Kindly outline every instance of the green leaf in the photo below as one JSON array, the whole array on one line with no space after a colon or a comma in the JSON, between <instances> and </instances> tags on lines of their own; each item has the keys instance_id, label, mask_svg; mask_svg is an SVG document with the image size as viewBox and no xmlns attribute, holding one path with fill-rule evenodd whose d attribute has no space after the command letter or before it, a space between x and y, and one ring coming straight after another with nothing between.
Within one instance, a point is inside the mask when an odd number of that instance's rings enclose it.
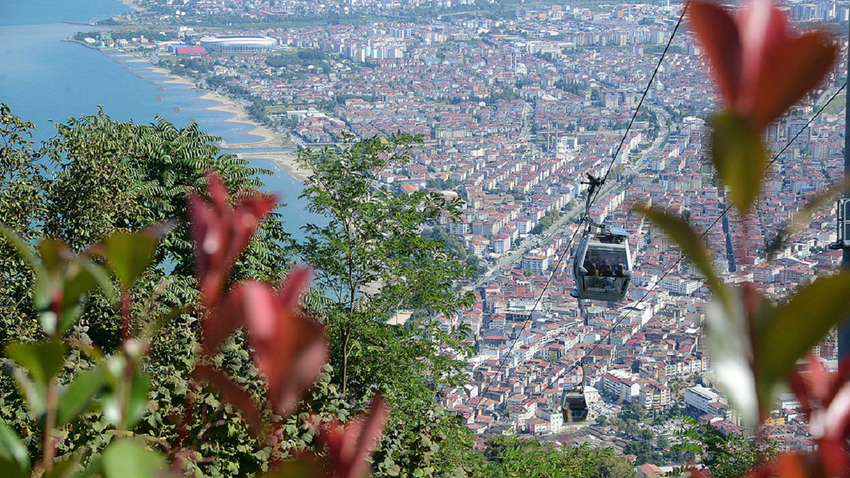
<instances>
[{"instance_id":1,"label":"green leaf","mask_svg":"<svg viewBox=\"0 0 850 478\"><path fill-rule=\"evenodd\" d=\"M20 257L24 259L36 275L42 275L44 270L41 264L38 260L32 248L18 235L14 231L0 222L0 234L8 240L16 250L20 256Z\"/></svg>"},{"instance_id":2,"label":"green leaf","mask_svg":"<svg viewBox=\"0 0 850 478\"><path fill-rule=\"evenodd\" d=\"M30 411L35 417L40 418L46 413L46 386L42 384L36 384L30 376L21 368L15 368L13 374L17 385L27 402Z\"/></svg>"},{"instance_id":3,"label":"green leaf","mask_svg":"<svg viewBox=\"0 0 850 478\"><path fill-rule=\"evenodd\" d=\"M124 372L127 362L126 357L117 355L112 357L107 361L104 376L111 389L103 398L103 406L104 416L114 425L120 429L130 429L143 417L148 400L150 379L134 365L129 387L125 388L124 383Z\"/></svg>"},{"instance_id":4,"label":"green leaf","mask_svg":"<svg viewBox=\"0 0 850 478\"><path fill-rule=\"evenodd\" d=\"M127 429L132 429L135 425L143 416L148 402L148 395L150 383L148 376L139 369L135 369L131 383L130 392L127 404L126 417L126 425Z\"/></svg>"},{"instance_id":5,"label":"green leaf","mask_svg":"<svg viewBox=\"0 0 850 478\"><path fill-rule=\"evenodd\" d=\"M100 286L109 300L114 300L115 295L108 277L103 268L90 262L87 258L73 255L67 245L57 241L45 239L37 247L42 260L43 267L37 271L33 297L34 304L39 312L39 318L43 329L49 336L65 332L74 322L81 312L81 304L84 297L92 288Z\"/></svg>"},{"instance_id":6,"label":"green leaf","mask_svg":"<svg viewBox=\"0 0 850 478\"><path fill-rule=\"evenodd\" d=\"M36 383L42 384L46 384L57 375L62 368L64 361L65 348L63 342L56 340L46 342L24 343L14 343L9 345L6 350L8 356L16 362L26 370Z\"/></svg>"},{"instance_id":7,"label":"green leaf","mask_svg":"<svg viewBox=\"0 0 850 478\"><path fill-rule=\"evenodd\" d=\"M87 478L96 477L100 478L104 476L103 467L103 454L94 454L91 458L87 466L75 478Z\"/></svg>"},{"instance_id":8,"label":"green leaf","mask_svg":"<svg viewBox=\"0 0 850 478\"><path fill-rule=\"evenodd\" d=\"M44 475L44 478L64 478L74 476L79 464L80 458L75 455L71 455L70 457L54 462L51 472Z\"/></svg>"},{"instance_id":9,"label":"green leaf","mask_svg":"<svg viewBox=\"0 0 850 478\"><path fill-rule=\"evenodd\" d=\"M703 241L699 234L690 227L687 222L671 215L662 210L656 208L640 206L635 206L633 209L643 214L665 233L700 270L718 297L725 302L729 296L728 289L719 278L712 267L712 263L703 245Z\"/></svg>"},{"instance_id":10,"label":"green leaf","mask_svg":"<svg viewBox=\"0 0 850 478\"><path fill-rule=\"evenodd\" d=\"M122 439L113 442L104 450L102 462L105 478L157 478L165 469L165 459L159 452L147 449L143 444L135 441Z\"/></svg>"},{"instance_id":11,"label":"green leaf","mask_svg":"<svg viewBox=\"0 0 850 478\"><path fill-rule=\"evenodd\" d=\"M729 188L732 199L742 216L746 216L758 195L765 172L767 161L766 153L758 133L747 120L733 113L718 113L712 120L713 131L712 138L712 160L723 183Z\"/></svg>"},{"instance_id":12,"label":"green leaf","mask_svg":"<svg viewBox=\"0 0 850 478\"><path fill-rule=\"evenodd\" d=\"M106 378L104 377L103 370L99 368L93 368L82 373L77 376L67 389L61 396L57 412L57 426L61 426L71 422L81 414L87 412L97 398L99 393L106 387Z\"/></svg>"},{"instance_id":13,"label":"green leaf","mask_svg":"<svg viewBox=\"0 0 850 478\"><path fill-rule=\"evenodd\" d=\"M140 339L145 342L152 340L154 336L158 333L161 328L173 322L178 317L191 311L191 307L187 305L187 306L173 308L166 313L159 316L152 321L145 327L140 335Z\"/></svg>"},{"instance_id":14,"label":"green leaf","mask_svg":"<svg viewBox=\"0 0 850 478\"><path fill-rule=\"evenodd\" d=\"M712 368L723 386L724 393L728 396L730 403L736 410L745 426L752 429L760 423L760 407L765 403L765 397L772 395L769 388L764 388L764 381L757 382L751 364L753 354L750 328L748 324L744 302L744 289L733 289L729 300L722 302L717 297L706 307L706 341L712 361ZM772 315L773 308L769 301L752 289L751 293L757 294L758 309L753 320L757 323Z\"/></svg>"},{"instance_id":15,"label":"green leaf","mask_svg":"<svg viewBox=\"0 0 850 478\"><path fill-rule=\"evenodd\" d=\"M157 239L145 231L134 233L114 233L104 241L105 254L110 270L116 275L123 289L129 289L149 265L154 256L157 246Z\"/></svg>"},{"instance_id":16,"label":"green leaf","mask_svg":"<svg viewBox=\"0 0 850 478\"><path fill-rule=\"evenodd\" d=\"M810 224L812 216L828 201L839 195L850 187L850 177L842 183L832 186L806 203L803 209L793 215L791 219L777 235L771 239L767 247L765 254L769 259L775 258L774 254L785 246L786 241L803 227L805 227Z\"/></svg>"},{"instance_id":17,"label":"green leaf","mask_svg":"<svg viewBox=\"0 0 850 478\"><path fill-rule=\"evenodd\" d=\"M53 304L57 297L57 292L62 293L64 298L61 284L66 262L63 256L67 257L69 253L67 247L56 241L45 239L37 246L43 267L37 271L33 292L33 301L36 308L39 312L39 320L44 331L51 336L57 332L58 318L54 309Z\"/></svg>"},{"instance_id":18,"label":"green leaf","mask_svg":"<svg viewBox=\"0 0 850 478\"><path fill-rule=\"evenodd\" d=\"M16 470L21 477L29 470L31 464L29 455L26 447L14 431L4 422L0 421L0 475L9 477L9 473L13 473L12 469Z\"/></svg>"},{"instance_id":19,"label":"green leaf","mask_svg":"<svg viewBox=\"0 0 850 478\"><path fill-rule=\"evenodd\" d=\"M27 472L21 470L17 463L13 461L2 456L0 456L0 476L3 476L5 478L26 478L30 476Z\"/></svg>"},{"instance_id":20,"label":"green leaf","mask_svg":"<svg viewBox=\"0 0 850 478\"><path fill-rule=\"evenodd\" d=\"M827 334L830 329L850 314L850 301L846 300L850 292L850 273L844 272L835 276L819 279L798 291L789 301L782 306L767 320L762 321L758 328L760 354L758 358L757 366L761 378L772 383L783 381L794 366L797 360L801 358Z\"/></svg>"},{"instance_id":21,"label":"green leaf","mask_svg":"<svg viewBox=\"0 0 850 478\"><path fill-rule=\"evenodd\" d=\"M77 256L72 261L64 281L64 287L63 314L60 321L59 328L60 333L66 332L73 324L81 311L82 301L92 288L98 287L102 291L109 302L114 303L118 297L108 274L103 267L90 261L86 256Z\"/></svg>"}]
</instances>

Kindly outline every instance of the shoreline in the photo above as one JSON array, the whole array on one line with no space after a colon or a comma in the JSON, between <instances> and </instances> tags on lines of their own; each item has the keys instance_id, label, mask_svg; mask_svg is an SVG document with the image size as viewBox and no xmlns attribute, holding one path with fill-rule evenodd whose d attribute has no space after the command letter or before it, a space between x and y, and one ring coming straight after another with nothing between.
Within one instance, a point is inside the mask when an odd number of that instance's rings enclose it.
<instances>
[{"instance_id":1,"label":"shoreline","mask_svg":"<svg viewBox=\"0 0 850 478\"><path fill-rule=\"evenodd\" d=\"M218 147L222 149L242 149L247 151L235 153L239 157L247 160L256 159L262 159L271 161L299 182L304 183L309 176L309 171L298 167L295 161L297 154L295 150L288 152L250 152L251 149L281 148L285 145L282 135L251 119L243 107L235 100L211 91L198 88L191 79L174 75L167 69L154 65L152 71L169 79L159 83L186 85L202 93L198 98L204 100L210 100L220 104L203 108L205 110L228 112L233 116L222 121L241 123L253 126L252 130L242 134L259 137L260 141L243 143L229 143L223 140L219 142ZM148 59L137 57L130 62L145 62L151 64Z\"/></svg>"},{"instance_id":2,"label":"shoreline","mask_svg":"<svg viewBox=\"0 0 850 478\"><path fill-rule=\"evenodd\" d=\"M137 5L135 0L118 0L120 1L126 5L131 8L131 10L139 11L143 11L145 9L143 9Z\"/></svg>"},{"instance_id":3,"label":"shoreline","mask_svg":"<svg viewBox=\"0 0 850 478\"><path fill-rule=\"evenodd\" d=\"M273 162L297 181L304 184L310 175L310 171L299 167L296 162L297 152L293 150L290 152L266 152L262 153L258 152L254 153L250 152L236 153L239 157L247 160L256 159L268 160Z\"/></svg>"},{"instance_id":4,"label":"shoreline","mask_svg":"<svg viewBox=\"0 0 850 478\"><path fill-rule=\"evenodd\" d=\"M189 86L202 93L198 98L204 100L211 100L219 103L219 105L201 108L205 110L226 112L233 116L222 121L246 124L255 128L242 134L259 137L260 141L241 143L229 143L225 141L221 141L222 148L243 149L251 149L275 147L282 147L284 142L280 135L276 133L266 126L251 119L243 107L235 100L211 91L198 88L194 81L187 78L176 76L167 69L153 65L152 72L170 78L160 83L177 84ZM138 58L130 62L150 62L146 59Z\"/></svg>"}]
</instances>

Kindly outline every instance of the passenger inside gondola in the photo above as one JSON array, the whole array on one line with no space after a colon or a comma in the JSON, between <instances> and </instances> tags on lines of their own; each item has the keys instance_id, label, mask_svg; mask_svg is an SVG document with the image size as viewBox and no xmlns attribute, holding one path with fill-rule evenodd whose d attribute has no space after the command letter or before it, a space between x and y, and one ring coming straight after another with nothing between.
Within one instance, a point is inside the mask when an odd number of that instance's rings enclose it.
<instances>
[{"instance_id":1,"label":"passenger inside gondola","mask_svg":"<svg viewBox=\"0 0 850 478\"><path fill-rule=\"evenodd\" d=\"M624 266L621 264L617 264L615 268L615 272L614 273L615 277L624 277Z\"/></svg>"},{"instance_id":2,"label":"passenger inside gondola","mask_svg":"<svg viewBox=\"0 0 850 478\"><path fill-rule=\"evenodd\" d=\"M611 228L612 233L594 234L583 239L574 268L574 272L576 279L576 287L575 294L571 293L574 297L618 301L622 300L628 289L631 277L631 263L628 247L628 235L622 230L618 228Z\"/></svg>"}]
</instances>

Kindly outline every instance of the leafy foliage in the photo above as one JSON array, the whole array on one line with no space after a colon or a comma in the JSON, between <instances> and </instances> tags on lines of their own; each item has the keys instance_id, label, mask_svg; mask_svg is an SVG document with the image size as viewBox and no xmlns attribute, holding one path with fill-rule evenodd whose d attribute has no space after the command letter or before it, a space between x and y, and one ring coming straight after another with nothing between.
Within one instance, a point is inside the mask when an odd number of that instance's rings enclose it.
<instances>
[{"instance_id":1,"label":"leafy foliage","mask_svg":"<svg viewBox=\"0 0 850 478\"><path fill-rule=\"evenodd\" d=\"M539 222L535 226L531 231L532 234L540 234L545 231L560 218L561 214L558 210L549 210Z\"/></svg>"},{"instance_id":2,"label":"leafy foliage","mask_svg":"<svg viewBox=\"0 0 850 478\"><path fill-rule=\"evenodd\" d=\"M728 433L720 430L708 424L698 424L695 420L686 417L682 419L691 425L682 434L682 443L674 448L692 452L701 457L701 461L708 469L715 478L733 478L743 475L748 471L771 460L777 452L777 444L766 439L743 435L732 432Z\"/></svg>"},{"instance_id":3,"label":"leafy foliage","mask_svg":"<svg viewBox=\"0 0 850 478\"><path fill-rule=\"evenodd\" d=\"M737 476L745 472L750 476L846 476L850 463L847 458L848 416L850 409L846 400L836 399L849 393L843 382L850 373L850 366L844 364L832 379L810 359L806 375L795 371L795 364L834 326L850 313L848 274L843 272L802 287L783 304L774 304L750 282L733 288L722 284L708 262L701 238L685 222L657 209L642 209L690 258L715 290L715 298L706 310L707 340L716 373L745 425L757 431L755 445L705 429L694 432L704 447L714 476ZM718 4L695 0L690 5L691 23L708 56L726 108L713 121L711 159L741 216L750 215L768 165L759 132L821 81L836 55L836 48L825 32L810 32L798 37L788 31L786 15L769 0L754 0L745 4L736 17ZM773 404L774 393L787 380L808 410L818 450L811 453L781 453L771 460L772 450L765 447L760 428ZM691 470L692 476L706 476L701 471ZM828 423L821 421L826 414L834 417ZM811 407L811 397L821 406Z\"/></svg>"},{"instance_id":4,"label":"leafy foliage","mask_svg":"<svg viewBox=\"0 0 850 478\"><path fill-rule=\"evenodd\" d=\"M485 476L501 478L526 476L569 477L579 476L597 478L607 477L618 478L630 478L636 476L633 466L623 458L615 458L611 449L592 448L587 445L558 448L552 442L542 443L532 439L522 440L514 436L502 436L490 440L485 455L487 459L485 466Z\"/></svg>"},{"instance_id":5,"label":"leafy foliage","mask_svg":"<svg viewBox=\"0 0 850 478\"><path fill-rule=\"evenodd\" d=\"M306 327L292 304L302 296L286 287L279 292L249 278L279 282L289 271L288 237L274 214L253 222L209 215L203 229L190 229L184 199L191 190L205 190L217 198L216 209L261 217L266 208L245 207L259 183L253 171L233 156L219 154L214 138L192 126L179 130L160 118L150 126L114 122L104 114L70 120L42 150L35 151L25 139L29 126L3 108L4 178L21 177L2 186L0 199L29 219L8 222L2 245L14 260L3 285L18 302L8 303L8 317L20 317L6 330L6 365L14 374L0 376L0 467L8 477L28 474L118 476L131 466L136 476L154 476L165 467L194 476L317 476L330 470L362 470L381 424L382 400L373 397L377 387L393 407L388 430L372 463L378 476L455 476L487 473L487 463L470 452L475 440L458 417L450 416L435 402L442 388L463 383L462 330L444 333L431 315L402 327L382 322L396 307L412 307L448 317L471 299L455 292L453 279L469 276L462 246L457 251L423 227L458 215L458 202L436 194L400 195L380 187L372 173L392 161L404 161L415 139L404 135L355 143L340 151L307 152L303 158L316 172L305 193L315 209L332 218L326 229L313 226L301 252L315 264L317 280L325 295L311 300L331 342L332 362L321 369L311 392L296 405L320 360L303 361L313 340L303 334L286 345L267 324L286 323L287 332ZM209 245L203 234L222 234L222 223L256 230L256 235L224 232L217 244L239 239L236 254L206 255L193 251L193 240ZM571 452L575 460L595 461L596 470L617 469L621 464L608 454L583 449ZM316 451L315 460L288 461L308 448ZM49 175L36 162L46 155L56 172ZM223 186L203 175L209 168L221 172ZM6 192L25 186L19 194L32 199L25 205ZM347 442L360 443L353 458L342 449ZM370 401L375 404L362 419L353 418ZM149 227L171 219L171 227ZM306 275L294 273L301 285ZM620 476L604 470L599 476Z\"/></svg>"},{"instance_id":6,"label":"leafy foliage","mask_svg":"<svg viewBox=\"0 0 850 478\"><path fill-rule=\"evenodd\" d=\"M357 402L378 388L393 407L390 430L402 425L404 432L395 436L403 445L397 449L417 448L425 429L430 444L421 449L428 453L432 445L447 440L439 437L438 423L450 424L443 411L434 407L435 393L441 387L463 383L463 362L439 351L439 347L452 347L461 353L464 349L458 340L462 336L444 333L437 324L428 320L407 326L387 324L383 321L397 308L429 308L449 318L457 308L470 304L471 295L460 296L454 289L454 279L469 276L469 268L440 241L419 234L422 225L457 216L459 203L440 194L417 192L409 195L399 194L382 186L375 173L391 163L409 161L408 149L417 141L408 135L399 134L389 138L374 138L346 144L341 150L300 151L299 162L314 172L306 182L303 195L310 200L310 211L329 217L328 226L306 225L308 237L301 254L315 270L317 287L332 301L321 310L331 353L331 364L337 374L334 379L344 394ZM428 456L410 452L415 461L387 463L384 469L389 473L405 468L428 474L435 472ZM395 455L384 449L378 456ZM385 440L384 447L395 448Z\"/></svg>"},{"instance_id":7,"label":"leafy foliage","mask_svg":"<svg viewBox=\"0 0 850 478\"><path fill-rule=\"evenodd\" d=\"M465 266L444 252L442 243L422 237L418 232L420 225L439 219L444 212L456 216L459 204L440 195L419 192L409 195L399 195L381 187L373 172L394 161L407 161L407 149L413 139L407 136L397 136L388 141L376 138L351 144L341 151L326 149L319 152L303 151L298 160L314 172L306 184L303 195L309 199L311 212L327 215L330 220L326 227L307 225L308 238L301 255L316 269L316 282L335 302L326 313L332 352L332 363L341 374L340 381L343 393L353 387L355 395L381 383L382 363L352 367L349 363L380 359L379 349L399 340L412 340L406 347L418 354L430 355L426 347L416 345L416 339L405 331L376 322L398 307L431 307L447 315L470 301L470 296L459 297L454 291L452 279L467 274ZM428 345L434 332L425 324L420 332L426 334ZM351 368L361 370L355 377ZM366 353L365 347L378 347Z\"/></svg>"},{"instance_id":8,"label":"leafy foliage","mask_svg":"<svg viewBox=\"0 0 850 478\"><path fill-rule=\"evenodd\" d=\"M108 353L118 350L124 333L143 333L153 340L143 368L150 372L147 388L154 407L136 427L136 432L169 443L179 442L177 417L186 416L192 433L187 441L206 459L188 467L209 476L230 476L238 469L248 473L265 467L269 457L243 450L262 451L233 410L215 401L213 395L192 385L187 376L194 366L198 317L184 314L198 298L194 288L194 256L185 220L187 191L206 186L205 170L219 170L232 191L250 191L259 186L258 173L233 155L221 155L214 143L219 139L200 132L195 125L180 130L159 117L153 126L114 122L102 112L57 126L59 134L38 151L25 140L32 126L16 117L2 104L2 165L4 182L0 186L0 215L8 211L15 213L1 218L8 229L32 244L45 237L60 237L81 251L92 242L108 237L98 255L113 258L105 262L128 291L127 304L131 319L124 325L109 284L92 290L91 267L74 259L71 269L62 265L71 251L54 240L43 240L39 248L43 263L34 254L29 261L12 251L8 239L0 239L3 255L2 299L3 343L38 340L51 331L49 291L68 286L62 320L54 323L64 331L80 310L83 314L68 331L75 345L67 351L58 384L77 398L64 409L61 422L72 421L71 415L87 411L90 395L74 384L102 382L92 370L97 361L92 342ZM277 215L268 216L232 273L231 279L250 277L278 281L288 269L290 242ZM25 400L8 376L0 380L0 417L15 431L31 438L24 441L35 458L41 456L43 446L32 438L39 428L26 409ZM85 420L94 427L76 427L63 433L56 445L59 457L86 449L97 452L108 443L103 415L99 411ZM227 343L221 358L225 368L255 390L260 384L243 339ZM158 244L151 266L126 253L151 248L129 240L134 230L170 219L179 221ZM204 405L187 416L186 399L196 395ZM38 159L48 157L55 172L49 175ZM210 438L225 439L233 446L210 446Z\"/></svg>"},{"instance_id":9,"label":"leafy foliage","mask_svg":"<svg viewBox=\"0 0 850 478\"><path fill-rule=\"evenodd\" d=\"M0 223L10 230L15 231L25 241L30 241L37 237L39 222L44 215L44 202L42 193L46 179L46 171L38 161L44 152L34 149L30 140L34 125L13 115L7 105L0 104ZM0 287L3 292L0 296L0 344L6 344L11 338L22 337L33 339L39 335L31 297L34 277L27 261L15 253L15 247L6 238L0 238Z\"/></svg>"}]
</instances>

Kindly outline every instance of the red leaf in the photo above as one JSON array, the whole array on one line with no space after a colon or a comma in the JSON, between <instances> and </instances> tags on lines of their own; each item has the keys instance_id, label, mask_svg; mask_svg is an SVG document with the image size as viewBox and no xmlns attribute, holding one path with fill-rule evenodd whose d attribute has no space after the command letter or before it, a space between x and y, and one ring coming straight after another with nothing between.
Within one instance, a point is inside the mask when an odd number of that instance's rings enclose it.
<instances>
[{"instance_id":1,"label":"red leaf","mask_svg":"<svg viewBox=\"0 0 850 478\"><path fill-rule=\"evenodd\" d=\"M240 254L248 244L251 236L263 217L272 207L275 200L274 196L248 195L241 196L235 209L230 206L226 188L220 178L214 174L207 174L209 199L204 198L193 192L188 199L189 213L192 225L191 231L195 246L199 286L202 303L209 309L215 308L220 298L230 270Z\"/></svg>"},{"instance_id":2,"label":"red leaf","mask_svg":"<svg viewBox=\"0 0 850 478\"><path fill-rule=\"evenodd\" d=\"M807 382L810 396L816 398L823 407L828 407L830 399L828 393L830 382L830 378L823 366L813 355L809 354L807 357L806 369L808 373Z\"/></svg>"},{"instance_id":3,"label":"red leaf","mask_svg":"<svg viewBox=\"0 0 850 478\"><path fill-rule=\"evenodd\" d=\"M697 0L691 0L689 13L690 25L701 42L704 48L710 64L714 71L714 77L719 85L721 96L726 102L728 106L732 107L740 92L740 81L742 65L741 46L738 29L732 16L723 8L716 4Z\"/></svg>"},{"instance_id":4,"label":"red leaf","mask_svg":"<svg viewBox=\"0 0 850 478\"><path fill-rule=\"evenodd\" d=\"M781 478L808 478L805 465L802 456L795 453L780 453L775 460L775 473Z\"/></svg>"},{"instance_id":5,"label":"red leaf","mask_svg":"<svg viewBox=\"0 0 850 478\"><path fill-rule=\"evenodd\" d=\"M238 285L229 291L222 302L221 306L208 312L203 321L203 335L201 341L201 353L207 356L215 355L219 350L222 344L235 330L244 325L245 319L244 301L242 288Z\"/></svg>"},{"instance_id":6,"label":"red leaf","mask_svg":"<svg viewBox=\"0 0 850 478\"><path fill-rule=\"evenodd\" d=\"M843 439L825 440L818 441L818 455L824 471L824 475L828 477L845 477L850 476L850 460L848 460L847 452Z\"/></svg>"},{"instance_id":7,"label":"red leaf","mask_svg":"<svg viewBox=\"0 0 850 478\"><path fill-rule=\"evenodd\" d=\"M728 108L740 116L747 118L758 132L799 100L811 89L815 87L829 70L837 54L837 47L829 44L829 36L821 31L797 37L790 34L785 15L769 0L750 0L736 18L720 6L700 0L692 0L690 8L690 20L692 28L705 50L723 99Z\"/></svg>"},{"instance_id":8,"label":"red leaf","mask_svg":"<svg viewBox=\"0 0 850 478\"><path fill-rule=\"evenodd\" d=\"M196 367L194 373L196 379L202 381L208 382L227 402L236 407L242 412L243 416L252 428L258 433L262 431L263 427L263 423L258 408L247 392L234 382L226 375L217 369L205 364L201 364Z\"/></svg>"},{"instance_id":9,"label":"red leaf","mask_svg":"<svg viewBox=\"0 0 850 478\"><path fill-rule=\"evenodd\" d=\"M268 384L268 399L273 409L284 417L291 414L303 394L317 378L327 358L327 349L324 341L323 330L319 324L302 314L296 300L306 284L306 270L293 272L285 287L276 296L269 285L252 281L240 284L251 345L254 350L255 363Z\"/></svg>"},{"instance_id":10,"label":"red leaf","mask_svg":"<svg viewBox=\"0 0 850 478\"><path fill-rule=\"evenodd\" d=\"M290 271L285 284L278 293L279 298L278 303L283 307L293 310L300 310L300 303L305 290L308 284L310 276L310 271L306 268L301 268Z\"/></svg>"},{"instance_id":11,"label":"red leaf","mask_svg":"<svg viewBox=\"0 0 850 478\"><path fill-rule=\"evenodd\" d=\"M328 453L332 476L336 478L362 478L370 468L368 459L377 444L389 413L389 409L381 396L377 394L373 399L365 418L361 417L342 426L339 421L334 420L319 428L319 439L324 445Z\"/></svg>"},{"instance_id":12,"label":"red leaf","mask_svg":"<svg viewBox=\"0 0 850 478\"><path fill-rule=\"evenodd\" d=\"M373 452L379 441L387 419L389 414L389 409L381 395L376 395L372 401L365 421L359 431L359 435L358 446L355 455L362 457L362 461Z\"/></svg>"},{"instance_id":13,"label":"red leaf","mask_svg":"<svg viewBox=\"0 0 850 478\"><path fill-rule=\"evenodd\" d=\"M822 411L822 419L823 437L828 440L842 440L848 438L848 429L850 429L850 382L845 384L832 399L825 411ZM815 434L813 429L812 434Z\"/></svg>"},{"instance_id":14,"label":"red leaf","mask_svg":"<svg viewBox=\"0 0 850 478\"><path fill-rule=\"evenodd\" d=\"M827 44L829 36L822 32L814 32L797 38L788 38L779 46L765 53L762 72L758 77L753 89L757 96L753 101L750 115L756 129L760 130L796 103L810 90L816 87L831 68L837 55L837 46Z\"/></svg>"},{"instance_id":15,"label":"red leaf","mask_svg":"<svg viewBox=\"0 0 850 478\"><path fill-rule=\"evenodd\" d=\"M809 354L807 358L806 372L802 373L795 371L789 376L788 384L800 402L802 411L809 417L809 431L818 441L843 440L850 436L850 382L846 381L844 375L850 372L850 360L842 360L838 373L828 374L819 360Z\"/></svg>"},{"instance_id":16,"label":"red leaf","mask_svg":"<svg viewBox=\"0 0 850 478\"><path fill-rule=\"evenodd\" d=\"M751 0L743 6L737 17L736 21L741 41L742 71L740 81L742 85L752 86L758 81L763 72L766 55L770 52L782 47L788 32L788 26L784 14L774 7L771 0ZM754 92L749 88L744 88L748 91L741 91L743 98L739 98L739 103L734 105L735 109L748 110L753 107L752 101L756 99L751 96Z\"/></svg>"},{"instance_id":17,"label":"red leaf","mask_svg":"<svg viewBox=\"0 0 850 478\"><path fill-rule=\"evenodd\" d=\"M794 370L788 378L788 384L800 403L801 412L808 417L810 417L812 412L812 407L811 400L813 397L809 397L809 392L805 380L798 371Z\"/></svg>"},{"instance_id":18,"label":"red leaf","mask_svg":"<svg viewBox=\"0 0 850 478\"><path fill-rule=\"evenodd\" d=\"M840 389L845 386L846 382L850 382L850 355L840 360L837 373L833 375L828 394L829 397L834 397L838 394Z\"/></svg>"}]
</instances>

